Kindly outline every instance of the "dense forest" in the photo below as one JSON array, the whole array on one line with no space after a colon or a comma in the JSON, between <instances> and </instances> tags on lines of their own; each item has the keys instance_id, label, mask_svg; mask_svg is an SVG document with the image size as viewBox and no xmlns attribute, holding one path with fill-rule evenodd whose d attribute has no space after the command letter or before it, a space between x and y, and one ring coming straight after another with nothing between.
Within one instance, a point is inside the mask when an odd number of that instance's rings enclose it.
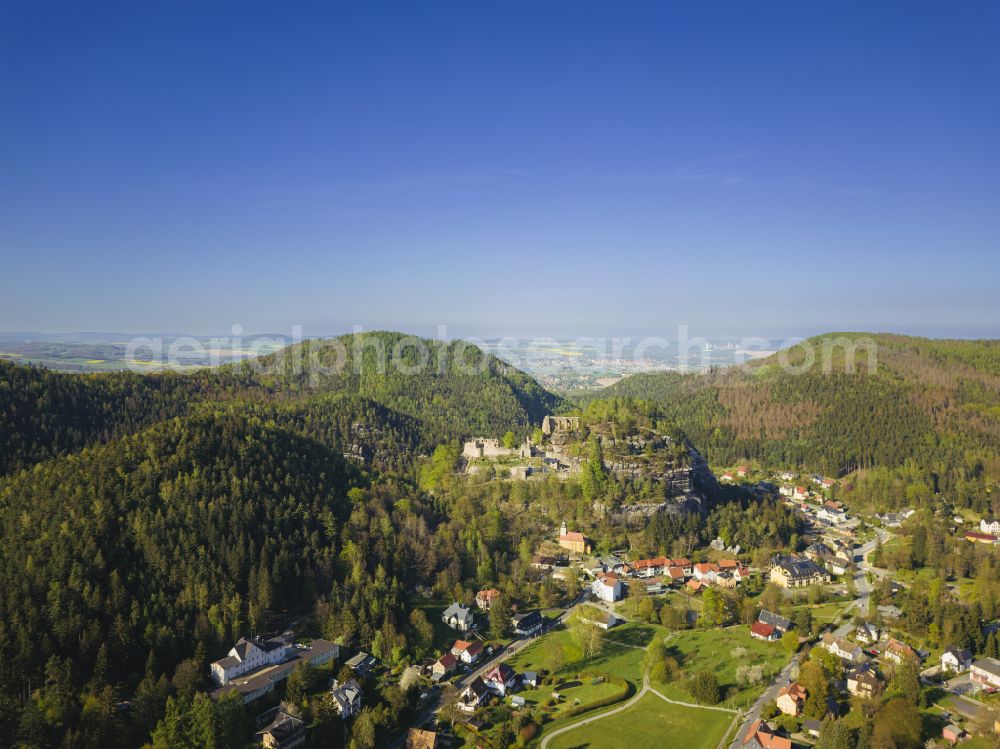
<instances>
[{"instance_id":1,"label":"dense forest","mask_svg":"<svg viewBox=\"0 0 1000 749\"><path fill-rule=\"evenodd\" d=\"M807 340L811 356L805 346L740 367L700 374L668 373L635 374L600 392L596 397L628 396L656 401L714 465L722 466L750 460L766 468L800 468L840 477L852 474L847 488L869 502L888 507L933 499L938 493L976 510L985 510L1000 480L1000 341L948 341L889 335L834 334ZM857 344L851 356L836 342L847 339Z\"/></svg>"}]
</instances>

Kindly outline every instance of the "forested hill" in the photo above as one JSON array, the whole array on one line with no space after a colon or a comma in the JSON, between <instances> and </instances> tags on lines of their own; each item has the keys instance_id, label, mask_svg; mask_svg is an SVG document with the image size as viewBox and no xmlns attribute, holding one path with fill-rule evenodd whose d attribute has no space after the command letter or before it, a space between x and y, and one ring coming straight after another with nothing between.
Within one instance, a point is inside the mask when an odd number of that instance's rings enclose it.
<instances>
[{"instance_id":1,"label":"forested hill","mask_svg":"<svg viewBox=\"0 0 1000 749\"><path fill-rule=\"evenodd\" d=\"M81 374L59 373L0 361L0 476L46 459L129 434L163 420L217 407L256 410L266 408L290 418L308 419L312 433L333 433L322 422L343 422L345 403L356 411L361 403L380 406L383 416L404 431L408 448L428 449L439 442L479 434L527 433L544 415L560 406L560 401L525 374L487 354L465 344L423 340L418 350L411 339L396 333L364 333L323 341L309 341L261 359L187 374L165 373L141 375L133 373Z\"/></svg>"},{"instance_id":2,"label":"forested hill","mask_svg":"<svg viewBox=\"0 0 1000 749\"><path fill-rule=\"evenodd\" d=\"M793 350L783 357L794 370L782 365L778 354L741 367L704 374L650 373L631 376L600 392L597 397L628 396L652 400L664 406L668 417L683 430L714 465L729 465L749 459L767 467L805 468L836 476L864 468L859 480L872 498L894 504L933 496L935 491L969 506L985 503L1000 479L1000 341L935 340L894 335L842 333L808 339L816 357L810 367L803 350ZM854 373L847 370L844 349L831 345L838 338L858 342L868 339L875 343L873 369L867 346L856 346L853 357Z\"/></svg>"}]
</instances>

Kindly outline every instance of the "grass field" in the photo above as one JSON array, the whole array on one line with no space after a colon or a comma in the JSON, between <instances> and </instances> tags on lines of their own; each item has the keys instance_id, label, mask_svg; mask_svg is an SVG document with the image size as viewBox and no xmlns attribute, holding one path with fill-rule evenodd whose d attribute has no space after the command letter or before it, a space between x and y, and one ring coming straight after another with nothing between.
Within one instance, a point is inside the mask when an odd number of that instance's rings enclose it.
<instances>
[{"instance_id":1,"label":"grass field","mask_svg":"<svg viewBox=\"0 0 1000 749\"><path fill-rule=\"evenodd\" d=\"M618 714L568 732L557 737L550 742L551 749L618 749L660 749L664 747L674 747L688 749L714 749L722 738L732 719L732 714L668 704L653 694L647 694L633 706Z\"/></svg>"},{"instance_id":2,"label":"grass field","mask_svg":"<svg viewBox=\"0 0 1000 749\"><path fill-rule=\"evenodd\" d=\"M722 703L727 706L743 705L757 696L763 688L759 686L744 688L736 682L736 669L741 665L762 665L767 676L777 672L788 660L780 642L765 642L751 638L747 626L741 625L725 629L692 630L679 632L668 641L668 646L680 662L682 670L689 674L700 671L709 671L716 674L725 696L727 690L733 693ZM691 701L691 697L675 683L656 685L665 695L674 699ZM746 649L746 654L738 658L732 654L736 648Z\"/></svg>"}]
</instances>

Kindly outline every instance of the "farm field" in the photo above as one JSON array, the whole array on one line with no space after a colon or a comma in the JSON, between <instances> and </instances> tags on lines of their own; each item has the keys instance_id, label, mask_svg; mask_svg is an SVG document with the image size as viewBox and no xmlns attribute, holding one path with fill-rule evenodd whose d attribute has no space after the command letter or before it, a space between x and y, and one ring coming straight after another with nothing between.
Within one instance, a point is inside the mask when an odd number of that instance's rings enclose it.
<instances>
[{"instance_id":1,"label":"farm field","mask_svg":"<svg viewBox=\"0 0 1000 749\"><path fill-rule=\"evenodd\" d=\"M666 746L688 749L714 749L723 737L733 718L730 713L686 707L667 703L649 692L634 705L619 713L569 731L556 737L549 742L549 749L605 748L610 749L661 749Z\"/></svg>"}]
</instances>

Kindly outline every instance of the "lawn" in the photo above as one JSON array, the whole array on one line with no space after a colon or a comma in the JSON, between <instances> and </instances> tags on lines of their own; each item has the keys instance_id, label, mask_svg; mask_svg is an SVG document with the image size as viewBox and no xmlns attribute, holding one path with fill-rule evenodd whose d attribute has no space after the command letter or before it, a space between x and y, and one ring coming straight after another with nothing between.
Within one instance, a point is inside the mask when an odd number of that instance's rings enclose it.
<instances>
[{"instance_id":1,"label":"lawn","mask_svg":"<svg viewBox=\"0 0 1000 749\"><path fill-rule=\"evenodd\" d=\"M565 710L581 705L586 705L621 692L621 686L607 681L596 683L593 678L584 678L579 686L558 689L562 698L560 702L552 707L549 713L553 719L558 719ZM522 697L529 703L539 704L545 701L557 687L553 685L542 685L537 689L529 689L516 693Z\"/></svg>"},{"instance_id":2,"label":"lawn","mask_svg":"<svg viewBox=\"0 0 1000 749\"><path fill-rule=\"evenodd\" d=\"M573 639L571 632L567 629L555 631L537 640L510 659L509 663L518 672L529 670L544 670L560 676L571 676L582 671L600 671L619 676L639 686L642 679L642 665L645 655L644 649L656 632L666 632L662 628L651 625L628 623L608 631L600 649L589 657L585 656ZM636 647L628 647L617 643L624 643Z\"/></svg>"},{"instance_id":3,"label":"lawn","mask_svg":"<svg viewBox=\"0 0 1000 749\"><path fill-rule=\"evenodd\" d=\"M647 694L633 706L622 712L560 735L550 742L551 749L615 748L630 749L659 749L664 746L679 747L686 749L714 749L722 738L733 718L732 714L668 704L653 694Z\"/></svg>"},{"instance_id":4,"label":"lawn","mask_svg":"<svg viewBox=\"0 0 1000 749\"><path fill-rule=\"evenodd\" d=\"M749 629L745 624L725 629L713 629L680 631L669 638L667 645L673 655L678 658L682 670L689 675L699 671L708 671L716 674L724 695L730 690L734 692L722 703L727 706L744 705L756 697L764 687L756 686L745 688L736 683L736 669L741 665L762 665L770 683L770 676L777 672L788 660L785 652L780 642L766 642L749 637ZM665 695L674 699L691 701L691 696L676 683L656 685ZM747 654L739 657L732 655L735 648L744 648Z\"/></svg>"}]
</instances>

